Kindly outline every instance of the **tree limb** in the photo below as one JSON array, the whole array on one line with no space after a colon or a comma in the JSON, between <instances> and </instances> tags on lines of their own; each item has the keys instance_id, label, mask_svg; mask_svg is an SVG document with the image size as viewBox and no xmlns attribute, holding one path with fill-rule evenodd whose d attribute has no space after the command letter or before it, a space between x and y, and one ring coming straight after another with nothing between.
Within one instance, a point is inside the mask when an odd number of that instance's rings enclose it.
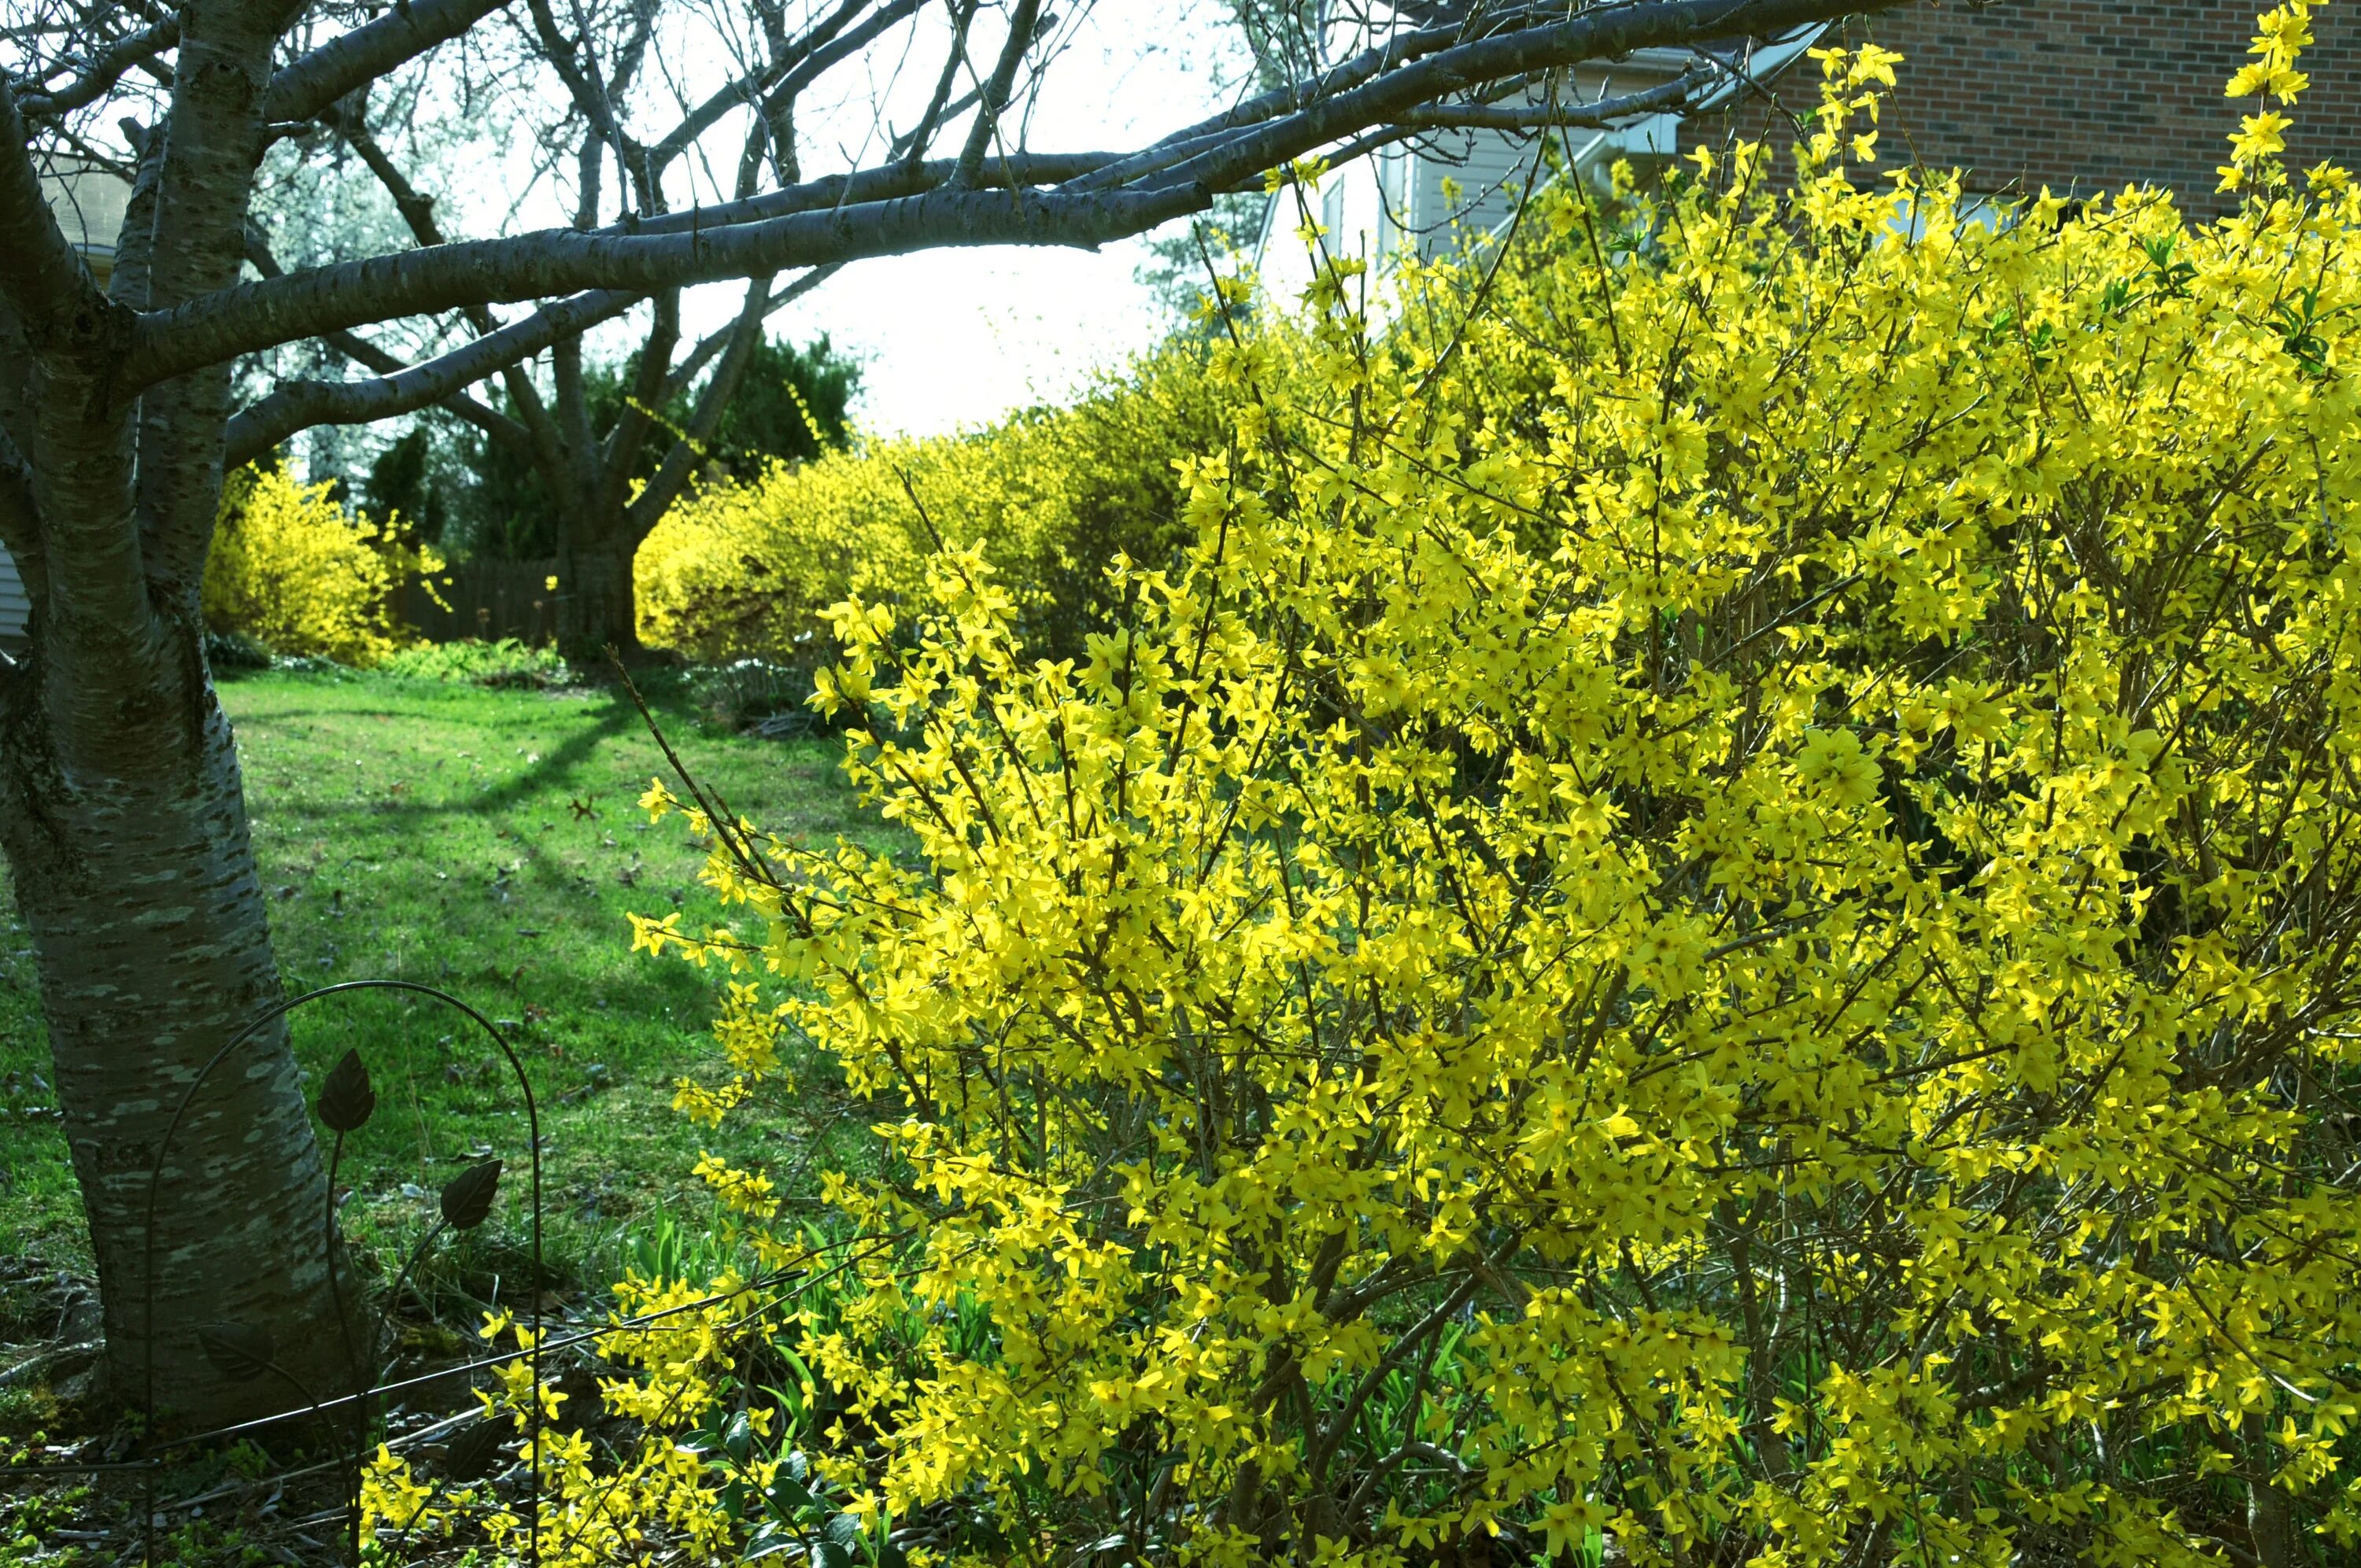
<instances>
[{"instance_id":1,"label":"tree limb","mask_svg":"<svg viewBox=\"0 0 2361 1568\"><path fill-rule=\"evenodd\" d=\"M992 76L982 87L976 115L949 184L957 190L973 182L994 135L1014 82L1016 71L1030 45L1039 12L1038 0L1017 0L1011 16L1008 35Z\"/></svg>"},{"instance_id":2,"label":"tree limb","mask_svg":"<svg viewBox=\"0 0 2361 1568\"><path fill-rule=\"evenodd\" d=\"M1178 156L1213 146L1229 133L1271 120L1467 38L1465 25L1455 24L1398 36L1316 76L1288 83L1171 133L1129 156L1109 159L1105 166L1076 182L1082 188L1100 188L1122 183L1175 159Z\"/></svg>"},{"instance_id":3,"label":"tree limb","mask_svg":"<svg viewBox=\"0 0 2361 1568\"><path fill-rule=\"evenodd\" d=\"M980 0L953 0L951 10L952 38L936 84L919 121L906 137L895 138L893 150L895 155L906 154L914 162L922 157L945 113L958 114L980 96L981 89L962 98L958 107L946 109L959 68L965 59L966 38Z\"/></svg>"},{"instance_id":4,"label":"tree limb","mask_svg":"<svg viewBox=\"0 0 2361 1568\"><path fill-rule=\"evenodd\" d=\"M416 189L375 138L360 114L344 112L332 108L322 113L320 120L353 148L387 192L418 244L423 247L446 243L434 216L435 202Z\"/></svg>"},{"instance_id":5,"label":"tree limb","mask_svg":"<svg viewBox=\"0 0 2361 1568\"><path fill-rule=\"evenodd\" d=\"M1511 108L1479 105L1453 108L1411 110L1400 116L1399 125L1407 129L1456 128L1525 131L1564 127L1604 128L1617 121L1639 115L1680 107L1708 78L1703 71L1693 69L1675 81L1636 93L1584 103Z\"/></svg>"},{"instance_id":6,"label":"tree limb","mask_svg":"<svg viewBox=\"0 0 2361 1568\"><path fill-rule=\"evenodd\" d=\"M146 307L149 300L148 280L165 139L159 128L143 127L126 117L122 126L127 139L138 153L138 162L117 240L111 275L107 286L110 298L133 311Z\"/></svg>"},{"instance_id":7,"label":"tree limb","mask_svg":"<svg viewBox=\"0 0 2361 1568\"><path fill-rule=\"evenodd\" d=\"M462 393L455 393L438 405L505 444L529 445L532 438L525 425ZM321 341L356 363L387 377L398 377L411 369L405 361L348 331L323 334ZM249 228L247 237L248 259L265 279L283 275L262 236ZM259 453L232 461L228 466L236 468ZM499 330L495 323L489 331Z\"/></svg>"},{"instance_id":8,"label":"tree limb","mask_svg":"<svg viewBox=\"0 0 2361 1568\"><path fill-rule=\"evenodd\" d=\"M1585 11L1566 20L1522 27L1441 50L1216 145L1164 170L1161 179L1224 189L1368 127L1399 123L1402 116L1491 81L1625 55L1636 50L1740 33L1763 33L1848 14L1894 9L1908 0L1648 0Z\"/></svg>"},{"instance_id":9,"label":"tree limb","mask_svg":"<svg viewBox=\"0 0 2361 1568\"><path fill-rule=\"evenodd\" d=\"M1389 47L1293 89L1297 102L1343 79L1363 83L1211 140L1180 138L1202 149L1146 174L1129 188L1031 191L1011 196L928 189L932 170L875 169L832 182L844 206L752 218L763 205L808 208L829 181L739 203L590 232L555 231L427 249L315 269L281 280L237 285L143 319L126 371L126 393L165 377L292 339L374 321L588 289L650 294L669 288L927 248L1000 244L1095 246L1204 207L1215 188L1225 189L1371 126L1393 124L1486 83L1648 48L1746 31L1766 32L1849 11L1890 9L1905 0L1652 0L1586 10L1570 18L1519 26L1453 46L1424 38L1411 50ZM917 184L923 193L863 201L852 194L863 183L880 191ZM1015 159L1005 179L1042 178L1043 160ZM1082 176L1111 160L1080 158Z\"/></svg>"},{"instance_id":10,"label":"tree limb","mask_svg":"<svg viewBox=\"0 0 2361 1568\"><path fill-rule=\"evenodd\" d=\"M691 415L689 425L625 512L625 536L633 550L683 491L713 437L729 400L733 398L762 337L762 323L768 313L767 291L750 287L744 307L728 334L728 348Z\"/></svg>"},{"instance_id":11,"label":"tree limb","mask_svg":"<svg viewBox=\"0 0 2361 1568\"><path fill-rule=\"evenodd\" d=\"M104 651L139 645L153 628L139 528L132 510L130 421L105 409L129 312L107 301L60 228L41 192L9 80L0 71L0 231L10 242L0 247L0 341L8 350L0 367L12 379L5 405L17 424L16 472L30 467L27 496L8 502L11 528L49 522L37 533L19 533L46 600L65 628L58 667L66 678L97 676ZM52 548L72 566L53 579L45 567ZM74 760L92 762L94 750Z\"/></svg>"},{"instance_id":12,"label":"tree limb","mask_svg":"<svg viewBox=\"0 0 2361 1568\"><path fill-rule=\"evenodd\" d=\"M368 422L445 402L457 391L627 311L644 296L628 291L588 291L546 307L535 314L434 359L373 379L346 382L298 381L283 385L229 422L226 461L233 466L249 461L300 430L321 424Z\"/></svg>"},{"instance_id":13,"label":"tree limb","mask_svg":"<svg viewBox=\"0 0 2361 1568\"><path fill-rule=\"evenodd\" d=\"M737 326L733 323L707 336L674 371L665 383L662 398L667 402L685 392L714 357L731 341ZM810 269L784 291L771 294L762 312L765 320L801 298L841 270L841 263Z\"/></svg>"},{"instance_id":14,"label":"tree limb","mask_svg":"<svg viewBox=\"0 0 2361 1568\"><path fill-rule=\"evenodd\" d=\"M265 123L280 126L309 121L344 95L381 77L401 65L464 33L511 0L411 0L376 20L337 37L275 72L262 103Z\"/></svg>"},{"instance_id":15,"label":"tree limb","mask_svg":"<svg viewBox=\"0 0 2361 1568\"><path fill-rule=\"evenodd\" d=\"M601 515L620 510L631 472L637 466L653 426L663 417L660 397L665 375L679 340L679 291L674 290L656 295L650 334L642 345L631 389L599 454L602 484L597 509ZM749 282L750 293L763 287L760 282Z\"/></svg>"},{"instance_id":16,"label":"tree limb","mask_svg":"<svg viewBox=\"0 0 2361 1568\"><path fill-rule=\"evenodd\" d=\"M101 299L95 281L82 259L65 237L45 197L28 150L26 127L5 72L0 72L0 232L9 242L0 248L0 290L16 308L31 347L37 349L76 313L92 309Z\"/></svg>"},{"instance_id":17,"label":"tree limb","mask_svg":"<svg viewBox=\"0 0 2361 1568\"><path fill-rule=\"evenodd\" d=\"M1148 229L1210 203L1204 188L1174 182L1154 191L1076 194L942 191L825 213L805 213L707 232L620 235L561 230L434 247L309 269L277 280L242 283L143 317L118 381L122 395L198 367L334 329L491 302L527 301L586 289L650 294L667 288L930 248L1011 244L1092 247Z\"/></svg>"},{"instance_id":18,"label":"tree limb","mask_svg":"<svg viewBox=\"0 0 2361 1568\"><path fill-rule=\"evenodd\" d=\"M16 564L28 597L38 598L45 565L42 553L42 533L31 470L5 432L0 432L0 543Z\"/></svg>"},{"instance_id":19,"label":"tree limb","mask_svg":"<svg viewBox=\"0 0 2361 1568\"><path fill-rule=\"evenodd\" d=\"M759 71L747 72L711 94L650 150L651 168L659 174L736 106L753 104L771 90L783 76L835 37L873 0L845 0L833 11Z\"/></svg>"},{"instance_id":20,"label":"tree limb","mask_svg":"<svg viewBox=\"0 0 2361 1568\"><path fill-rule=\"evenodd\" d=\"M30 444L33 426L30 403L34 368L29 345L26 342L16 311L5 294L0 294L0 434L16 444L19 451Z\"/></svg>"},{"instance_id":21,"label":"tree limb","mask_svg":"<svg viewBox=\"0 0 2361 1568\"><path fill-rule=\"evenodd\" d=\"M646 161L642 148L625 133L615 117L602 81L598 80L595 58L587 72L574 58L574 46L565 38L546 0L527 0L544 60L556 72L576 105L592 127L597 142L613 148L625 179L630 181L641 212L650 211ZM593 179L584 179L586 207L595 201Z\"/></svg>"},{"instance_id":22,"label":"tree limb","mask_svg":"<svg viewBox=\"0 0 2361 1568\"><path fill-rule=\"evenodd\" d=\"M928 0L893 0L855 29L824 47L818 48L789 71L764 98L762 112L765 120L774 120L788 109L800 93L826 71L923 7Z\"/></svg>"},{"instance_id":23,"label":"tree limb","mask_svg":"<svg viewBox=\"0 0 2361 1568\"><path fill-rule=\"evenodd\" d=\"M888 164L843 175L832 175L730 203L687 209L627 224L610 225L590 232L606 235L675 234L770 219L796 213L824 211L919 194L945 184L955 165L951 159L912 163L897 160ZM1021 153L988 163L979 175L976 189L1005 189L1070 183L1110 163L1116 155L1102 152L1062 154Z\"/></svg>"},{"instance_id":24,"label":"tree limb","mask_svg":"<svg viewBox=\"0 0 2361 1568\"><path fill-rule=\"evenodd\" d=\"M56 119L101 98L129 71L179 44L181 20L175 14L107 45L82 77L54 91L24 95L18 109L27 119Z\"/></svg>"},{"instance_id":25,"label":"tree limb","mask_svg":"<svg viewBox=\"0 0 2361 1568\"><path fill-rule=\"evenodd\" d=\"M420 247L432 247L446 243L434 214L434 200L418 192L369 132L362 113L331 113L324 118L362 159L385 189ZM455 396L443 405L499 441L512 444L521 443L536 452L559 450L556 430L533 381L516 364L502 369L503 382L519 416L512 420L469 397ZM488 307L479 304L465 308L463 314L479 337L490 337L501 327ZM397 362L379 364L347 351L348 356L384 374L399 374L404 367ZM335 334L328 339L341 348L338 339L359 343L348 334ZM267 278L276 272L258 266Z\"/></svg>"}]
</instances>

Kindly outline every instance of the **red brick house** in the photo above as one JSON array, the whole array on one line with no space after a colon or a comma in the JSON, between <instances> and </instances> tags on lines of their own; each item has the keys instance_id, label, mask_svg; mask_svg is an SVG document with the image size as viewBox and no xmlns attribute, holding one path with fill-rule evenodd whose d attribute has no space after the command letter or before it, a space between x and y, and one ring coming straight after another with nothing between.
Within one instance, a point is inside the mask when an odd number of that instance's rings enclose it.
<instances>
[{"instance_id":1,"label":"red brick house","mask_svg":"<svg viewBox=\"0 0 2361 1568\"><path fill-rule=\"evenodd\" d=\"M1853 19L1838 30L1849 43L1872 41L1905 56L1880 137L1883 159L1967 170L1969 189L1982 192L2052 191L2084 197L2138 183L2170 185L2191 214L2219 213L2235 199L2216 194L2218 166L2227 161L2226 136L2253 106L2224 98L2224 84L2246 60L2263 0L1947 0ZM2324 160L2361 167L2361 5L2329 3L2312 13L2313 45L2299 63L2312 83L2296 107L2287 158L2297 170ZM1681 150L1736 136L1763 138L1784 150L1795 133L1759 93L1723 113L1696 117L1681 129ZM1816 90L1816 68L1805 60L1769 86L1789 109L1809 108Z\"/></svg>"}]
</instances>

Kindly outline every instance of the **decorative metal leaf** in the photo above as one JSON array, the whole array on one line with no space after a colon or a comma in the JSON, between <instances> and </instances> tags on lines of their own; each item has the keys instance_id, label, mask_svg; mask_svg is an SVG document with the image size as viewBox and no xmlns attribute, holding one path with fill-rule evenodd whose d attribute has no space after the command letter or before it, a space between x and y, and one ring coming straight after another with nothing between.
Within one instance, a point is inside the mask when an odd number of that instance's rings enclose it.
<instances>
[{"instance_id":1,"label":"decorative metal leaf","mask_svg":"<svg viewBox=\"0 0 2361 1568\"><path fill-rule=\"evenodd\" d=\"M489 1215L503 1165L497 1157L465 1169L445 1185L440 1195L441 1212L445 1223L455 1230L470 1230L481 1224Z\"/></svg>"},{"instance_id":2,"label":"decorative metal leaf","mask_svg":"<svg viewBox=\"0 0 2361 1568\"><path fill-rule=\"evenodd\" d=\"M267 1328L232 1321L221 1321L200 1326L196 1332L200 1346L213 1366L227 1380L239 1383L254 1381L270 1372L276 1343Z\"/></svg>"},{"instance_id":3,"label":"decorative metal leaf","mask_svg":"<svg viewBox=\"0 0 2361 1568\"><path fill-rule=\"evenodd\" d=\"M333 1130L345 1133L356 1132L370 1119L377 1102L368 1073L355 1050L347 1050L330 1072L320 1093L317 1109L323 1123Z\"/></svg>"},{"instance_id":4,"label":"decorative metal leaf","mask_svg":"<svg viewBox=\"0 0 2361 1568\"><path fill-rule=\"evenodd\" d=\"M479 1418L464 1426L447 1446L444 1465L445 1470L451 1478L462 1481L477 1479L491 1468L500 1456L501 1443L506 1432L500 1421Z\"/></svg>"}]
</instances>

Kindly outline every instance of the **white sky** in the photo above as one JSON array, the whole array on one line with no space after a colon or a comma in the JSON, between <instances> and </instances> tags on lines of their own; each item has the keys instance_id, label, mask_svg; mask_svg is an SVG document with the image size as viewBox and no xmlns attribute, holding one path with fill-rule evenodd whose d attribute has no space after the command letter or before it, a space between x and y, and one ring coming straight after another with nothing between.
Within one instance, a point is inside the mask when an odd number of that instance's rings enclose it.
<instances>
[{"instance_id":1,"label":"white sky","mask_svg":"<svg viewBox=\"0 0 2361 1568\"><path fill-rule=\"evenodd\" d=\"M1027 403L1060 401L1090 369L1150 345L1166 323L1134 277L1141 247L1127 244L1100 252L1007 248L939 251L855 264L774 320L774 329L800 344L825 330L837 345L865 360L856 422L873 433L930 434L981 424Z\"/></svg>"},{"instance_id":2,"label":"white sky","mask_svg":"<svg viewBox=\"0 0 2361 1568\"><path fill-rule=\"evenodd\" d=\"M874 433L930 434L983 423L1027 404L1061 400L1091 369L1149 346L1169 325L1133 275L1146 254L1139 242L1125 242L1095 253L1068 248L1003 247L950 249L855 263L773 320L773 333L801 344L822 333L865 361L857 422ZM1235 80L1230 38L1209 26L1225 7L1199 0L1094 0L1047 74L1048 86L1027 130L1027 146L1043 152L1128 148L1196 119L1224 101L1219 80ZM844 162L874 160L857 145L874 132L873 103L848 99L838 118ZM741 296L735 286L704 291L684 305L687 325L721 324ZM806 122L810 173L844 165L817 150L829 144L830 124L818 116ZM913 76L929 87L939 54L920 46ZM906 125L917 110L892 113L903 92L888 91L888 116Z\"/></svg>"}]
</instances>

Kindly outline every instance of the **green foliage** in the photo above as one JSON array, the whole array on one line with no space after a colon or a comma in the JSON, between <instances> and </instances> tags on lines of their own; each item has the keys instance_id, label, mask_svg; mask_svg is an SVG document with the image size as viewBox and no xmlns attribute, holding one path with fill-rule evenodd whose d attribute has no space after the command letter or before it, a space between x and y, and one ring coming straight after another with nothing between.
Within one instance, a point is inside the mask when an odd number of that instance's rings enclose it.
<instances>
[{"instance_id":1,"label":"green foliage","mask_svg":"<svg viewBox=\"0 0 2361 1568\"><path fill-rule=\"evenodd\" d=\"M710 460L735 478L752 479L771 462L805 463L845 445L850 436L849 408L861 380L859 362L837 352L825 333L804 349L765 338L754 350L738 390L726 406L710 445ZM678 423L686 410L670 417Z\"/></svg>"},{"instance_id":2,"label":"green foliage","mask_svg":"<svg viewBox=\"0 0 2361 1568\"><path fill-rule=\"evenodd\" d=\"M847 436L849 406L859 384L859 364L837 352L824 334L804 348L765 339L754 352L737 392L727 406L700 467L715 477L754 478L767 464L806 462L842 444ZM472 554L525 560L555 554L563 508L529 453L471 432L460 437L460 458L472 480L463 492L450 499L457 532L451 543ZM587 366L584 378L591 435L601 443L613 433L627 405L637 371L636 355L615 363ZM695 397L686 389L654 411L658 422L629 477L640 481L651 477L688 424ZM514 413L504 391L493 389L489 400L502 412Z\"/></svg>"},{"instance_id":3,"label":"green foliage","mask_svg":"<svg viewBox=\"0 0 2361 1568\"><path fill-rule=\"evenodd\" d=\"M551 686L568 685L576 678L570 664L551 647L528 645L512 637L491 641L468 638L444 643L418 643L390 655L376 667L386 675L416 679L468 681L486 685Z\"/></svg>"},{"instance_id":4,"label":"green foliage","mask_svg":"<svg viewBox=\"0 0 2361 1568\"><path fill-rule=\"evenodd\" d=\"M450 509L445 485L436 484L434 431L423 422L412 426L375 458L362 488L362 506L366 513L388 527L398 529L429 542L440 542L448 524Z\"/></svg>"},{"instance_id":5,"label":"green foliage","mask_svg":"<svg viewBox=\"0 0 2361 1568\"><path fill-rule=\"evenodd\" d=\"M362 977L403 977L449 989L500 1022L525 1056L544 1112L551 1256L562 1277L598 1289L625 1271L609 1254L616 1234L686 1201L702 1212L688 1169L701 1148L741 1158L753 1134L691 1127L672 1109L673 1078L715 1003L708 977L653 972L622 950L628 911L688 895L704 850L680 835L651 829L630 804L661 760L628 696L607 688L493 689L468 679L391 678L381 671L304 673L280 669L225 678L220 697L238 733L256 857L281 971L292 990ZM385 1102L375 1123L346 1149L346 1224L365 1251L392 1254L384 1280L432 1215L431 1195L475 1147L522 1155L522 1111L505 1065L463 1019L415 1000L357 994L306 1007L293 1018L296 1056L315 1084L348 1047L362 1054ZM0 1258L40 1257L49 1267L87 1273L86 1234L56 1102L31 938L0 877ZM677 751L748 810L829 841L840 832L874 838L837 771L832 745L743 741L707 725L673 675L645 670L637 676ZM511 1299L527 1273L518 1247L519 1202L461 1248L434 1253L420 1296L472 1325L470 1300ZM801 1138L839 1166L862 1159L859 1121L819 1131L825 1110L774 1124L762 1139Z\"/></svg>"}]
</instances>

